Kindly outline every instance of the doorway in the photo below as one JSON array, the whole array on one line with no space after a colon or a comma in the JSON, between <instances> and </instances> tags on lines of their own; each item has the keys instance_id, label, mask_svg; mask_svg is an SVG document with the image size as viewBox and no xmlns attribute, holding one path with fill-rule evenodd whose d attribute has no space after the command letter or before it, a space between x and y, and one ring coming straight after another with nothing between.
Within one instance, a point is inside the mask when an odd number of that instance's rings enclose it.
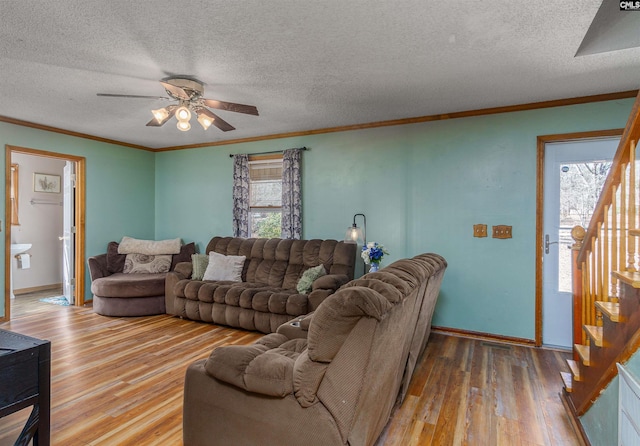
<instances>
[{"instance_id":1,"label":"doorway","mask_svg":"<svg viewBox=\"0 0 640 446\"><path fill-rule=\"evenodd\" d=\"M570 247L573 242L570 234L573 227L579 225L587 228L618 145L622 130L538 137L538 191L536 297L536 345L565 349L573 349L573 301L571 275L572 269L572 259Z\"/></svg>"},{"instance_id":2,"label":"doorway","mask_svg":"<svg viewBox=\"0 0 640 446\"><path fill-rule=\"evenodd\" d=\"M47 294L47 289L58 296L54 301L80 306L84 305L84 270L85 158L70 155L7 145L5 153L7 178L5 196L6 209L5 254L5 316L2 320L10 320L13 288L19 288L24 292ZM25 251L16 255L14 247ZM20 175L11 173L18 171Z\"/></svg>"}]
</instances>

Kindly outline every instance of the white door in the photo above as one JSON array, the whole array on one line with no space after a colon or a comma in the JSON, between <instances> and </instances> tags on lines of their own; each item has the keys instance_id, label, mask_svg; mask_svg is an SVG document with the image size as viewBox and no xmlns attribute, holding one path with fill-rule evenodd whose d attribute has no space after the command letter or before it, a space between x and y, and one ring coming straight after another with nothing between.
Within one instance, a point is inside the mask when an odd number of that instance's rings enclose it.
<instances>
[{"instance_id":1,"label":"white door","mask_svg":"<svg viewBox=\"0 0 640 446\"><path fill-rule=\"evenodd\" d=\"M63 192L63 234L61 238L63 245L63 293L67 300L72 306L75 302L75 228L74 224L75 220L75 162L67 161L64 168L63 179L64 183Z\"/></svg>"},{"instance_id":2,"label":"white door","mask_svg":"<svg viewBox=\"0 0 640 446\"><path fill-rule=\"evenodd\" d=\"M618 145L619 138L548 143L545 145L543 251L543 278L542 339L544 345L573 348L573 311L571 272L571 252L569 248L573 242L570 233L573 226L580 225L587 228L612 160Z\"/></svg>"}]
</instances>

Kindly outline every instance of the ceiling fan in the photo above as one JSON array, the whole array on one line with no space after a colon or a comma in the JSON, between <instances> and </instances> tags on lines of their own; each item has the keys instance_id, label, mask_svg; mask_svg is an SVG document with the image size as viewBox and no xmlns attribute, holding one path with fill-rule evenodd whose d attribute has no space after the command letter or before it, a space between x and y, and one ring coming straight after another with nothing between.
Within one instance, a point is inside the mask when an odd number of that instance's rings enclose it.
<instances>
[{"instance_id":1,"label":"ceiling fan","mask_svg":"<svg viewBox=\"0 0 640 446\"><path fill-rule=\"evenodd\" d=\"M164 87L169 97L161 96L128 95L122 94L97 93L97 96L133 98L158 99L169 100L178 102L160 109L152 110L154 118L145 125L159 127L175 116L177 120L177 128L182 131L188 131L191 127L189 122L193 111L197 116L197 120L206 131L212 124L224 132L236 129L209 109L210 108L259 116L258 109L254 106L203 98L204 86L202 82L194 78L183 76L172 76L161 80L160 84Z\"/></svg>"}]
</instances>

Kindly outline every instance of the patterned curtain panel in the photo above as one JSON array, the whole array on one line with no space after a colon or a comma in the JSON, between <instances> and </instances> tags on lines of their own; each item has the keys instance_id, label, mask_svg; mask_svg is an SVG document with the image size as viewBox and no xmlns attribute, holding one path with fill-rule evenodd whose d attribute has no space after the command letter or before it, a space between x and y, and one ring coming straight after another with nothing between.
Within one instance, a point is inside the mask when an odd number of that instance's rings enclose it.
<instances>
[{"instance_id":1,"label":"patterned curtain panel","mask_svg":"<svg viewBox=\"0 0 640 446\"><path fill-rule=\"evenodd\" d=\"M235 237L249 237L249 211L250 207L249 198L249 159L247 154L238 154L233 157L234 166L233 175L233 229Z\"/></svg>"},{"instance_id":2,"label":"patterned curtain panel","mask_svg":"<svg viewBox=\"0 0 640 446\"><path fill-rule=\"evenodd\" d=\"M290 149L283 152L282 191L282 239L302 239L302 191L301 168L302 149Z\"/></svg>"}]
</instances>

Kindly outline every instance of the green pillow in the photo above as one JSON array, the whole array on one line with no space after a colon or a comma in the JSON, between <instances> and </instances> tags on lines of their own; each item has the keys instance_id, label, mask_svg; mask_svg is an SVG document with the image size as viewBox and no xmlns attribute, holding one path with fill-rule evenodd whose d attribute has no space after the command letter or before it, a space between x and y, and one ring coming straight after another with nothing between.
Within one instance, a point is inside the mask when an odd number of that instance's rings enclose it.
<instances>
[{"instance_id":1,"label":"green pillow","mask_svg":"<svg viewBox=\"0 0 640 446\"><path fill-rule=\"evenodd\" d=\"M305 271L300 278L297 284L297 291L301 294L307 294L311 291L313 282L318 278L327 274L324 267L322 264L315 267L310 268Z\"/></svg>"},{"instance_id":2,"label":"green pillow","mask_svg":"<svg viewBox=\"0 0 640 446\"><path fill-rule=\"evenodd\" d=\"M203 277L209 262L209 256L205 254L192 254L191 259L192 257L192 274L191 278L194 280L203 280Z\"/></svg>"}]
</instances>

